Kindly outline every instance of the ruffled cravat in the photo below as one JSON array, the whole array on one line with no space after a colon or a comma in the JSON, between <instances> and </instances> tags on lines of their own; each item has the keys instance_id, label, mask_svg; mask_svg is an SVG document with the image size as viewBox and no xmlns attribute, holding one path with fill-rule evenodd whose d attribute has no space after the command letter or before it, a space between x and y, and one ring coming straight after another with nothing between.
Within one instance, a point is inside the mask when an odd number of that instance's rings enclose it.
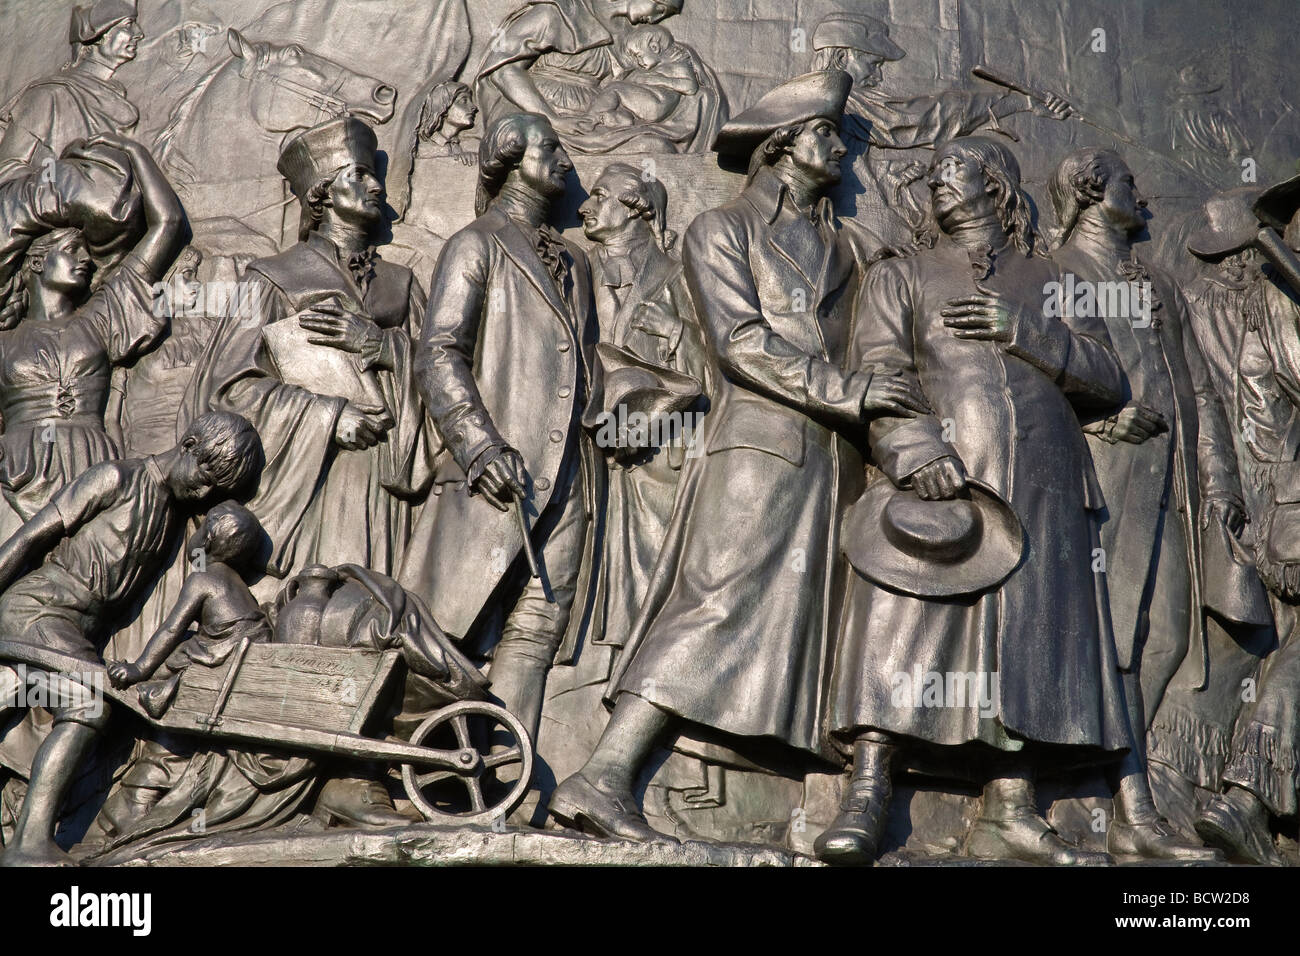
<instances>
[{"instance_id":1,"label":"ruffled cravat","mask_svg":"<svg viewBox=\"0 0 1300 956\"><path fill-rule=\"evenodd\" d=\"M371 246L360 252L349 254L347 261L347 265L363 295L368 291L368 286L374 275L375 248Z\"/></svg>"},{"instance_id":2,"label":"ruffled cravat","mask_svg":"<svg viewBox=\"0 0 1300 956\"><path fill-rule=\"evenodd\" d=\"M534 240L534 246L539 257L554 281L557 285L561 284L566 268L564 257L566 250L564 242L550 226L543 225L537 229Z\"/></svg>"},{"instance_id":3,"label":"ruffled cravat","mask_svg":"<svg viewBox=\"0 0 1300 956\"><path fill-rule=\"evenodd\" d=\"M1128 260L1120 260L1117 266L1118 272L1131 283L1140 284L1145 294L1149 296L1150 300L1151 327L1158 330L1162 324L1161 316L1157 314L1162 305L1156 293L1150 272L1146 266L1138 260L1135 249Z\"/></svg>"}]
</instances>

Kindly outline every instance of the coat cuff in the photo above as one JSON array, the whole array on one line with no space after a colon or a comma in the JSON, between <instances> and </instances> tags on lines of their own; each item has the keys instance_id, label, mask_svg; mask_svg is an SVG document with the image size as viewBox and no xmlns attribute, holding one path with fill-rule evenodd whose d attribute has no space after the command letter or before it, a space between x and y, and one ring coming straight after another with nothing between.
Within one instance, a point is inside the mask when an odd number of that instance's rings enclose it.
<instances>
[{"instance_id":1,"label":"coat cuff","mask_svg":"<svg viewBox=\"0 0 1300 956\"><path fill-rule=\"evenodd\" d=\"M1031 322L1017 322L1013 338L1003 346L1010 353L1034 365L1054 381L1058 380L1067 366L1071 345L1071 335L1067 327L1059 322L1045 321L1041 323Z\"/></svg>"},{"instance_id":2,"label":"coat cuff","mask_svg":"<svg viewBox=\"0 0 1300 956\"><path fill-rule=\"evenodd\" d=\"M482 458L485 452L492 447L509 445L502 436L498 434L486 411L482 409L470 409L461 415L439 424L439 429L448 448L464 472L472 479L478 476L471 470Z\"/></svg>"},{"instance_id":3,"label":"coat cuff","mask_svg":"<svg viewBox=\"0 0 1300 956\"><path fill-rule=\"evenodd\" d=\"M887 435L874 442L872 450L875 463L897 486L902 487L916 471L944 457L960 458L956 452L942 437L942 430L938 420L931 416L919 416L901 424Z\"/></svg>"}]
</instances>

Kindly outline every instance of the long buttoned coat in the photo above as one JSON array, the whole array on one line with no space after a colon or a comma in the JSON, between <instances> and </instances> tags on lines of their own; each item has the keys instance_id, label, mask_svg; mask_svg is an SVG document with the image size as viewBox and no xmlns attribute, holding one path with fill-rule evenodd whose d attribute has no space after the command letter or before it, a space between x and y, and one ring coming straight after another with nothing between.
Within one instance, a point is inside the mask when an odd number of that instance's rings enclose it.
<instances>
[{"instance_id":1,"label":"long buttoned coat","mask_svg":"<svg viewBox=\"0 0 1300 956\"><path fill-rule=\"evenodd\" d=\"M440 491L428 499L414 529L399 583L423 597L443 631L459 639L468 636L513 563L521 559L523 539L514 514L499 512L480 495L471 495L466 480L480 456L492 446L507 445L520 453L530 477L527 510L534 525L546 511L562 471L577 455L584 470L585 508L594 515L603 486L592 448L580 430L581 406L598 332L586 253L566 241L564 291L559 291L524 230L495 206L448 240L435 267L423 333L415 359L417 384L445 445L435 460L435 479ZM594 532L589 521L582 576L561 655L570 653L590 599Z\"/></svg>"},{"instance_id":2,"label":"long buttoned coat","mask_svg":"<svg viewBox=\"0 0 1300 956\"><path fill-rule=\"evenodd\" d=\"M687 440L675 440L646 460L624 465L607 454L608 481L599 585L591 643L622 646L634 625L660 553L685 458ZM631 256L636 272L613 315L600 314L600 340L624 349L646 361L695 378L704 388L708 379L702 338L680 262L648 238L642 251ZM654 303L677 318L676 331L666 339L633 327L637 311L643 303ZM701 414L707 407L707 399L700 400L687 414ZM603 278L596 263L597 289Z\"/></svg>"},{"instance_id":3,"label":"long buttoned coat","mask_svg":"<svg viewBox=\"0 0 1300 956\"><path fill-rule=\"evenodd\" d=\"M1095 748L1094 753L1126 748L1130 738L1102 578L1093 570L1098 514L1104 505L1076 411L1115 407L1124 389L1124 377L1100 320L1040 319L1008 343L960 339L944 324L940 311L950 297L975 293L971 258L963 247L944 236L936 247L912 258L887 261L873 267L859 302L850 367L890 369L917 380L933 412L914 418L879 417L869 426L873 463L897 486L907 486L915 470L948 454L960 458L966 470L1010 504L1025 531L1022 561L1002 585L971 598L926 600L887 590L853 574L830 692L829 730L846 739L870 728L900 734L931 744L955 746L977 741L1000 749L1017 750L1024 741ZM1048 285L1058 278L1053 264L1006 247L996 251L993 272L980 284L1042 315ZM921 696L929 674L937 674L945 689L952 678L953 699ZM987 707L970 698L978 688L984 690ZM957 675L967 681L955 698ZM983 687L969 688L971 674Z\"/></svg>"},{"instance_id":4,"label":"long buttoned coat","mask_svg":"<svg viewBox=\"0 0 1300 956\"><path fill-rule=\"evenodd\" d=\"M1181 636L1200 657L1204 638L1200 609L1202 592L1199 513L1202 496L1212 495L1242 500L1229 426L1202 352L1189 326L1183 296L1164 274L1152 269L1153 309L1149 324L1120 315L1102 317L1127 378L1126 402L1136 402L1162 413L1170 429L1139 444L1124 442L1109 443L1095 433L1087 435L1099 482L1108 506L1100 541L1106 554L1109 603L1121 667L1132 668L1147 610L1168 605L1151 593L1151 579L1157 587L1169 587L1169 575L1155 576L1157 563L1177 562L1192 599L1186 620L1190 630ZM1129 281L1100 250L1070 242L1052 255L1062 271L1092 283ZM1174 510L1163 518L1182 522L1187 549L1180 554L1161 554L1160 521L1171 503Z\"/></svg>"},{"instance_id":5,"label":"long buttoned coat","mask_svg":"<svg viewBox=\"0 0 1300 956\"><path fill-rule=\"evenodd\" d=\"M773 739L804 751L819 751L819 711L829 632L840 590L837 527L842 500L841 482L862 472L841 432L857 428L871 375L842 369L855 291L870 240L837 223L825 202L816 209L821 233L830 243L807 242L811 225L771 169L762 169L737 200L698 216L686 233L683 263L695 310L703 329L713 390L695 456L688 458L650 593L614 676L613 693L632 693L692 722L739 737Z\"/></svg>"}]
</instances>

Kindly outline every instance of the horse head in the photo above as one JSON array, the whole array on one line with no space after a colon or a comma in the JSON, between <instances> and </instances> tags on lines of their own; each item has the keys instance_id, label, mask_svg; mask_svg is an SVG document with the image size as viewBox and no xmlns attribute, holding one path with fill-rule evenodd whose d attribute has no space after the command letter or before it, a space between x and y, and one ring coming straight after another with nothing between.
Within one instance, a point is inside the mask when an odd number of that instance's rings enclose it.
<instances>
[{"instance_id":1,"label":"horse head","mask_svg":"<svg viewBox=\"0 0 1300 956\"><path fill-rule=\"evenodd\" d=\"M346 113L356 114L376 124L387 122L393 115L397 94L395 89L375 78L352 72L339 64L304 49L296 44L281 45L251 41L233 28L227 32L228 45L238 64L239 75L249 83L249 109L254 120L266 131L284 133L305 128Z\"/></svg>"},{"instance_id":2,"label":"horse head","mask_svg":"<svg viewBox=\"0 0 1300 956\"><path fill-rule=\"evenodd\" d=\"M283 143L294 133L349 112L378 125L392 118L397 95L395 88L292 44L284 45L252 41L233 28L227 32L229 52L172 109L169 121L155 141L155 152L167 176L179 191L192 223L210 217L235 217L257 232L278 240L283 228L284 208L291 204L275 166ZM213 149L214 135L219 137L220 149Z\"/></svg>"}]
</instances>

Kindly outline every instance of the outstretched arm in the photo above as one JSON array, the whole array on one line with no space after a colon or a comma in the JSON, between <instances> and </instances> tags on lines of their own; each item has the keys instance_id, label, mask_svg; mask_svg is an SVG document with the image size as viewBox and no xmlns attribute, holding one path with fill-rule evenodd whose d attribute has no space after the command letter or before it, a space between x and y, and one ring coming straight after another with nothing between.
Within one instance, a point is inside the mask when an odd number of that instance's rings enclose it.
<instances>
[{"instance_id":1,"label":"outstretched arm","mask_svg":"<svg viewBox=\"0 0 1300 956\"><path fill-rule=\"evenodd\" d=\"M36 563L44 557L64 535L63 521L56 509L47 506L30 519L0 547L0 593L7 589L24 571L29 565Z\"/></svg>"},{"instance_id":2,"label":"outstretched arm","mask_svg":"<svg viewBox=\"0 0 1300 956\"><path fill-rule=\"evenodd\" d=\"M108 666L110 679L115 687L125 687L149 678L184 640L191 626L198 621L209 594L207 575L199 572L187 578L176 603L152 637L135 663L114 662Z\"/></svg>"},{"instance_id":3,"label":"outstretched arm","mask_svg":"<svg viewBox=\"0 0 1300 956\"><path fill-rule=\"evenodd\" d=\"M88 469L58 492L48 504L22 526L0 549L0 592L6 590L29 566L42 560L62 538L72 536L83 525L117 499L122 479L122 472L115 462L105 462Z\"/></svg>"}]
</instances>

